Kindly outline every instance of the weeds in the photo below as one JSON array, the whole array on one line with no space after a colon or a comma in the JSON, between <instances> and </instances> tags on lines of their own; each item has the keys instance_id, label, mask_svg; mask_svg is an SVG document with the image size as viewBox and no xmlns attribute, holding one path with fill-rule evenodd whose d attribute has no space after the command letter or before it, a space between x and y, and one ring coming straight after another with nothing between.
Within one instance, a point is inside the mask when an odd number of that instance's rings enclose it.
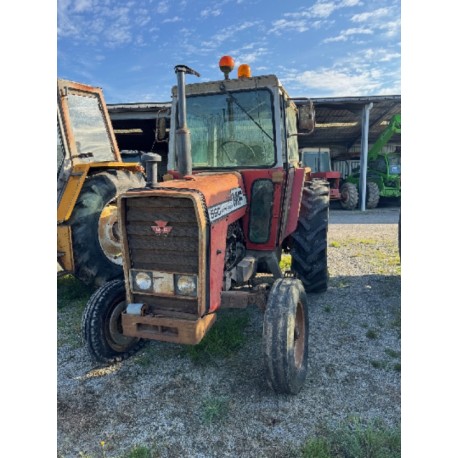
<instances>
[{"instance_id":1,"label":"weeds","mask_svg":"<svg viewBox=\"0 0 458 458\"><path fill-rule=\"evenodd\" d=\"M219 313L217 321L204 338L198 345L185 347L185 351L189 356L193 362L203 364L215 357L228 357L240 349L246 340L244 332L249 320L247 313L243 310L224 310Z\"/></svg>"},{"instance_id":2,"label":"weeds","mask_svg":"<svg viewBox=\"0 0 458 458\"><path fill-rule=\"evenodd\" d=\"M378 338L378 336L377 332L373 329L371 327L366 333L366 337L370 339L374 339Z\"/></svg>"},{"instance_id":3,"label":"weeds","mask_svg":"<svg viewBox=\"0 0 458 458\"><path fill-rule=\"evenodd\" d=\"M279 266L283 273L285 271L291 270L291 265L292 259L290 254L282 254L281 259L279 263Z\"/></svg>"},{"instance_id":4,"label":"weeds","mask_svg":"<svg viewBox=\"0 0 458 458\"><path fill-rule=\"evenodd\" d=\"M211 424L222 421L227 417L229 410L229 401L225 398L207 398L203 403L201 412L202 418L205 424Z\"/></svg>"},{"instance_id":5,"label":"weeds","mask_svg":"<svg viewBox=\"0 0 458 458\"><path fill-rule=\"evenodd\" d=\"M92 290L83 283L71 275L67 275L57 279L57 306L60 312L57 317L57 343L58 347L68 345L73 348L77 348L82 345L80 329L81 317L87 302L92 292Z\"/></svg>"},{"instance_id":6,"label":"weeds","mask_svg":"<svg viewBox=\"0 0 458 458\"><path fill-rule=\"evenodd\" d=\"M378 425L374 423L367 426L362 425L358 420L353 420L334 430L326 428L320 436L309 439L300 450L300 456L304 458L387 458L396 458L401 456L401 436L399 428L391 429Z\"/></svg>"}]
</instances>

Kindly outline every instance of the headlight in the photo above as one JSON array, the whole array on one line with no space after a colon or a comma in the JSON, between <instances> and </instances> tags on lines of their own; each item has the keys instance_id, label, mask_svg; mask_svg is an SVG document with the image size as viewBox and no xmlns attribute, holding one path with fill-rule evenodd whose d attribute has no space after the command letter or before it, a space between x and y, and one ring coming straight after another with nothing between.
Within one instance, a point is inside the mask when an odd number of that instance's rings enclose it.
<instances>
[{"instance_id":1,"label":"headlight","mask_svg":"<svg viewBox=\"0 0 458 458\"><path fill-rule=\"evenodd\" d=\"M147 273L143 272L139 272L135 274L134 280L135 284L138 288L142 290L146 290L150 289L152 285L152 281L151 276Z\"/></svg>"},{"instance_id":2,"label":"headlight","mask_svg":"<svg viewBox=\"0 0 458 458\"><path fill-rule=\"evenodd\" d=\"M175 280L176 278L176 294L180 295L195 296L197 288L197 281L196 276L182 275L176 275Z\"/></svg>"}]
</instances>

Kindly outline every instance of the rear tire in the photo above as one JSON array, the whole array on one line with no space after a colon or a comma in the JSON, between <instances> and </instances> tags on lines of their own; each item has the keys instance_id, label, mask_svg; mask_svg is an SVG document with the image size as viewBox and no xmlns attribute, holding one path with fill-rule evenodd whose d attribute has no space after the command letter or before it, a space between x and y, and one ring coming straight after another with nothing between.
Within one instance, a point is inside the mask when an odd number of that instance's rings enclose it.
<instances>
[{"instance_id":1,"label":"rear tire","mask_svg":"<svg viewBox=\"0 0 458 458\"><path fill-rule=\"evenodd\" d=\"M97 362L108 364L123 360L137 351L145 344L144 340L122 335L121 314L127 308L126 300L126 293L124 280L114 280L107 283L100 288L90 297L83 315L82 324L82 328L83 340L91 357Z\"/></svg>"},{"instance_id":2,"label":"rear tire","mask_svg":"<svg viewBox=\"0 0 458 458\"><path fill-rule=\"evenodd\" d=\"M366 208L368 209L372 209L377 207L380 199L380 192L378 186L375 182L368 182L367 184L366 195Z\"/></svg>"},{"instance_id":3,"label":"rear tire","mask_svg":"<svg viewBox=\"0 0 458 458\"><path fill-rule=\"evenodd\" d=\"M342 207L347 210L353 210L357 207L359 199L359 195L357 187L352 183L346 182L342 184L340 189L341 197L340 203Z\"/></svg>"},{"instance_id":4,"label":"rear tire","mask_svg":"<svg viewBox=\"0 0 458 458\"><path fill-rule=\"evenodd\" d=\"M123 273L122 267L121 244L117 227L116 197L131 188L144 187L145 181L141 173L134 173L124 170L109 170L87 177L74 208L70 223L72 230L73 255L75 268L75 276L91 287L100 286L110 280L122 277Z\"/></svg>"},{"instance_id":5,"label":"rear tire","mask_svg":"<svg viewBox=\"0 0 458 458\"><path fill-rule=\"evenodd\" d=\"M306 292L323 292L327 290L329 277L327 265L327 238L329 215L329 182L322 180L313 180L309 182L305 182L298 223L296 230L291 236L291 254L292 260L291 269L304 284Z\"/></svg>"},{"instance_id":6,"label":"rear tire","mask_svg":"<svg viewBox=\"0 0 458 458\"><path fill-rule=\"evenodd\" d=\"M309 324L306 294L302 284L298 279L290 278L281 278L275 282L270 292L264 317L263 330L263 350L267 382L271 389L278 393L297 394L303 386L307 371Z\"/></svg>"}]
</instances>

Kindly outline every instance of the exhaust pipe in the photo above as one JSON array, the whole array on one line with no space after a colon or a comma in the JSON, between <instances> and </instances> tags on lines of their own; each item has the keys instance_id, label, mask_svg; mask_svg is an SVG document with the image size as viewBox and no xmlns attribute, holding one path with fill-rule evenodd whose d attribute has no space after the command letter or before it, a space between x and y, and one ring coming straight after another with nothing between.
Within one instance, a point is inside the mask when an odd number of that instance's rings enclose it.
<instances>
[{"instance_id":1,"label":"exhaust pipe","mask_svg":"<svg viewBox=\"0 0 458 458\"><path fill-rule=\"evenodd\" d=\"M186 111L185 77L185 74L191 74L200 77L200 74L194 70L184 65L178 65L174 67L177 75L178 116L178 125L176 131L177 159L178 161L178 170L182 176L191 175L192 171L191 140L189 128L187 128Z\"/></svg>"}]
</instances>

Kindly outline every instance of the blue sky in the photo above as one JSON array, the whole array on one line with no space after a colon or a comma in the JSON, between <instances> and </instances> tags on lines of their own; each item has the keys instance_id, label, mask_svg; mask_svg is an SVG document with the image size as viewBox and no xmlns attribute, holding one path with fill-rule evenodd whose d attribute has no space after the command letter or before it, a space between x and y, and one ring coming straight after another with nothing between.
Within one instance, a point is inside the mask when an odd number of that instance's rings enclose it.
<instances>
[{"instance_id":1,"label":"blue sky","mask_svg":"<svg viewBox=\"0 0 458 458\"><path fill-rule=\"evenodd\" d=\"M57 77L102 87L108 103L169 101L171 87L175 82L174 65L187 64L202 74L200 81L222 79L218 65L219 57L229 54L236 60L236 66L242 63L250 63L253 75L276 74L292 97L314 97L401 94L401 14L400 0L379 1L345 0L290 1L258 0L223 0L217 1L187 0L156 0L134 1L100 0L57 0Z\"/></svg>"}]
</instances>

